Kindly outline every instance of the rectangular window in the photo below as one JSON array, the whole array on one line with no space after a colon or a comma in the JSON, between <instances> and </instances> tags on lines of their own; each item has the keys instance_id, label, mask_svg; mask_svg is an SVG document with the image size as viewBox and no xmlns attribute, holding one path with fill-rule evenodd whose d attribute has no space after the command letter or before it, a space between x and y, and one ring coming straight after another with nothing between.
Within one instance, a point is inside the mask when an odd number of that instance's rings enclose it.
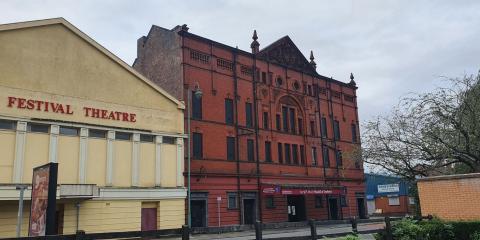
<instances>
[{"instance_id":1,"label":"rectangular window","mask_svg":"<svg viewBox=\"0 0 480 240\"><path fill-rule=\"evenodd\" d=\"M352 142L355 143L357 142L357 129L355 124L351 124L351 130L352 138Z\"/></svg>"},{"instance_id":2,"label":"rectangular window","mask_svg":"<svg viewBox=\"0 0 480 240\"><path fill-rule=\"evenodd\" d=\"M278 160L280 164L283 164L283 154L282 143L278 143Z\"/></svg>"},{"instance_id":3,"label":"rectangular window","mask_svg":"<svg viewBox=\"0 0 480 240\"><path fill-rule=\"evenodd\" d=\"M140 141L143 142L154 142L154 137L155 139L154 135L142 134L140 134Z\"/></svg>"},{"instance_id":4,"label":"rectangular window","mask_svg":"<svg viewBox=\"0 0 480 240\"><path fill-rule=\"evenodd\" d=\"M227 193L228 201L228 209L237 209L238 207L237 193Z\"/></svg>"},{"instance_id":5,"label":"rectangular window","mask_svg":"<svg viewBox=\"0 0 480 240\"><path fill-rule=\"evenodd\" d=\"M311 150L312 158L312 166L317 166L318 161L317 160L317 151L316 147L312 147L312 152Z\"/></svg>"},{"instance_id":6,"label":"rectangular window","mask_svg":"<svg viewBox=\"0 0 480 240\"><path fill-rule=\"evenodd\" d=\"M288 108L286 107L282 107L282 113L283 127L283 131L287 132L289 131L288 118Z\"/></svg>"},{"instance_id":7,"label":"rectangular window","mask_svg":"<svg viewBox=\"0 0 480 240\"><path fill-rule=\"evenodd\" d=\"M253 161L251 162L255 161L254 152L254 141L251 139L247 139L247 160L249 161Z\"/></svg>"},{"instance_id":8,"label":"rectangular window","mask_svg":"<svg viewBox=\"0 0 480 240\"><path fill-rule=\"evenodd\" d=\"M296 122L295 109L291 108L289 110L290 116L290 120L289 118L290 124L290 128L292 133L295 134L296 132Z\"/></svg>"},{"instance_id":9,"label":"rectangular window","mask_svg":"<svg viewBox=\"0 0 480 240\"><path fill-rule=\"evenodd\" d=\"M311 96L312 96L312 90L311 85L308 85L307 89L308 87L308 95Z\"/></svg>"},{"instance_id":10,"label":"rectangular window","mask_svg":"<svg viewBox=\"0 0 480 240\"><path fill-rule=\"evenodd\" d=\"M227 160L235 160L235 138L233 137L227 137Z\"/></svg>"},{"instance_id":11,"label":"rectangular window","mask_svg":"<svg viewBox=\"0 0 480 240\"><path fill-rule=\"evenodd\" d=\"M192 135L193 155L192 153L194 159L202 159L203 157L203 138L201 133L193 133Z\"/></svg>"},{"instance_id":12,"label":"rectangular window","mask_svg":"<svg viewBox=\"0 0 480 240\"><path fill-rule=\"evenodd\" d=\"M230 71L233 71L233 62L230 61L225 59L217 58L217 66L222 69Z\"/></svg>"},{"instance_id":13,"label":"rectangular window","mask_svg":"<svg viewBox=\"0 0 480 240\"><path fill-rule=\"evenodd\" d=\"M192 118L195 119L202 119L202 97L200 96L195 96L195 92L193 90L191 93L193 97L192 98Z\"/></svg>"},{"instance_id":14,"label":"rectangular window","mask_svg":"<svg viewBox=\"0 0 480 240\"><path fill-rule=\"evenodd\" d=\"M190 50L190 55L191 59L192 59L201 63L205 64L209 64L210 56L210 55L199 52L198 51Z\"/></svg>"},{"instance_id":15,"label":"rectangular window","mask_svg":"<svg viewBox=\"0 0 480 240\"><path fill-rule=\"evenodd\" d=\"M290 144L286 144L284 145L285 147L285 158L286 164L291 164L291 159L290 148Z\"/></svg>"},{"instance_id":16,"label":"rectangular window","mask_svg":"<svg viewBox=\"0 0 480 240\"><path fill-rule=\"evenodd\" d=\"M278 114L276 114L276 128L279 132L281 129L281 122L280 115Z\"/></svg>"},{"instance_id":17,"label":"rectangular window","mask_svg":"<svg viewBox=\"0 0 480 240\"><path fill-rule=\"evenodd\" d=\"M400 205L400 200L398 196L389 196L388 198L388 202L390 206L396 206Z\"/></svg>"},{"instance_id":18,"label":"rectangular window","mask_svg":"<svg viewBox=\"0 0 480 240\"><path fill-rule=\"evenodd\" d=\"M299 161L298 163L298 145L296 144L292 144L292 150L293 164L294 164L298 165Z\"/></svg>"},{"instance_id":19,"label":"rectangular window","mask_svg":"<svg viewBox=\"0 0 480 240\"><path fill-rule=\"evenodd\" d=\"M304 145L300 145L300 161L301 165L304 165L305 163L305 149Z\"/></svg>"},{"instance_id":20,"label":"rectangular window","mask_svg":"<svg viewBox=\"0 0 480 240\"><path fill-rule=\"evenodd\" d=\"M252 103L246 103L245 107L246 113L246 126L249 127L253 127L253 120L252 116L253 112L252 107Z\"/></svg>"},{"instance_id":21,"label":"rectangular window","mask_svg":"<svg viewBox=\"0 0 480 240\"><path fill-rule=\"evenodd\" d=\"M27 126L27 131L31 132L44 133L49 133L50 127L50 125L42 124L32 123L28 123Z\"/></svg>"},{"instance_id":22,"label":"rectangular window","mask_svg":"<svg viewBox=\"0 0 480 240\"><path fill-rule=\"evenodd\" d=\"M323 201L322 196L318 195L316 196L315 197L315 208L322 208L323 206Z\"/></svg>"},{"instance_id":23,"label":"rectangular window","mask_svg":"<svg viewBox=\"0 0 480 240\"><path fill-rule=\"evenodd\" d=\"M334 136L335 140L340 140L340 132L339 123L336 119L334 122Z\"/></svg>"},{"instance_id":24,"label":"rectangular window","mask_svg":"<svg viewBox=\"0 0 480 240\"><path fill-rule=\"evenodd\" d=\"M310 121L310 135L312 136L316 136L315 126L315 122L314 121Z\"/></svg>"},{"instance_id":25,"label":"rectangular window","mask_svg":"<svg viewBox=\"0 0 480 240\"><path fill-rule=\"evenodd\" d=\"M327 130L327 124L326 119L327 118L323 117L321 119L321 135L323 138L327 138L328 135Z\"/></svg>"},{"instance_id":26,"label":"rectangular window","mask_svg":"<svg viewBox=\"0 0 480 240\"><path fill-rule=\"evenodd\" d=\"M266 204L266 208L275 208L275 206L274 197L272 196L266 196L265 198Z\"/></svg>"},{"instance_id":27,"label":"rectangular window","mask_svg":"<svg viewBox=\"0 0 480 240\"><path fill-rule=\"evenodd\" d=\"M233 104L233 100L231 99L225 99L225 120L226 124L232 125L234 121Z\"/></svg>"},{"instance_id":28,"label":"rectangular window","mask_svg":"<svg viewBox=\"0 0 480 240\"><path fill-rule=\"evenodd\" d=\"M163 136L162 139L162 143L165 144L175 144L175 138L173 137Z\"/></svg>"},{"instance_id":29,"label":"rectangular window","mask_svg":"<svg viewBox=\"0 0 480 240\"><path fill-rule=\"evenodd\" d=\"M268 117L268 112L264 112L263 115L263 128L265 129L269 129L269 125L268 122L269 124Z\"/></svg>"},{"instance_id":30,"label":"rectangular window","mask_svg":"<svg viewBox=\"0 0 480 240\"><path fill-rule=\"evenodd\" d=\"M341 196L340 199L340 203L341 207L347 207L347 203L346 198L345 196Z\"/></svg>"},{"instance_id":31,"label":"rectangular window","mask_svg":"<svg viewBox=\"0 0 480 240\"><path fill-rule=\"evenodd\" d=\"M118 140L131 140L132 133L131 135L131 133L123 132L115 132L115 139Z\"/></svg>"},{"instance_id":32,"label":"rectangular window","mask_svg":"<svg viewBox=\"0 0 480 240\"><path fill-rule=\"evenodd\" d=\"M16 128L16 123L15 121L7 120L0 120L0 129L13 130L17 129Z\"/></svg>"},{"instance_id":33,"label":"rectangular window","mask_svg":"<svg viewBox=\"0 0 480 240\"><path fill-rule=\"evenodd\" d=\"M87 130L89 131L88 133L89 137L94 138L106 138L107 134L107 131L105 130L91 129Z\"/></svg>"},{"instance_id":34,"label":"rectangular window","mask_svg":"<svg viewBox=\"0 0 480 240\"><path fill-rule=\"evenodd\" d=\"M59 130L59 134L61 135L74 136L78 136L79 134L79 128L72 127L68 127L60 126Z\"/></svg>"},{"instance_id":35,"label":"rectangular window","mask_svg":"<svg viewBox=\"0 0 480 240\"><path fill-rule=\"evenodd\" d=\"M299 118L298 119L298 132L301 136L303 133L303 119Z\"/></svg>"},{"instance_id":36,"label":"rectangular window","mask_svg":"<svg viewBox=\"0 0 480 240\"><path fill-rule=\"evenodd\" d=\"M339 150L337 150L335 155L336 157L336 162L337 166L341 166L343 165L342 152Z\"/></svg>"},{"instance_id":37,"label":"rectangular window","mask_svg":"<svg viewBox=\"0 0 480 240\"><path fill-rule=\"evenodd\" d=\"M269 141L265 141L265 158L266 162L272 162L271 153L271 142Z\"/></svg>"},{"instance_id":38,"label":"rectangular window","mask_svg":"<svg viewBox=\"0 0 480 240\"><path fill-rule=\"evenodd\" d=\"M266 84L267 83L266 72L262 72L262 78L261 76L262 82L262 83Z\"/></svg>"},{"instance_id":39,"label":"rectangular window","mask_svg":"<svg viewBox=\"0 0 480 240\"><path fill-rule=\"evenodd\" d=\"M414 205L415 203L415 198L413 197L408 197L409 201L410 206L411 205Z\"/></svg>"},{"instance_id":40,"label":"rectangular window","mask_svg":"<svg viewBox=\"0 0 480 240\"><path fill-rule=\"evenodd\" d=\"M330 167L329 154L329 152L328 147L324 146L322 147L323 159L323 163L325 168L326 168Z\"/></svg>"},{"instance_id":41,"label":"rectangular window","mask_svg":"<svg viewBox=\"0 0 480 240\"><path fill-rule=\"evenodd\" d=\"M312 93L313 91L312 96L315 97L317 96L318 89L318 85L317 84L313 84L312 87Z\"/></svg>"},{"instance_id":42,"label":"rectangular window","mask_svg":"<svg viewBox=\"0 0 480 240\"><path fill-rule=\"evenodd\" d=\"M268 83L271 84L272 84L273 80L273 73L272 72L268 72Z\"/></svg>"}]
</instances>

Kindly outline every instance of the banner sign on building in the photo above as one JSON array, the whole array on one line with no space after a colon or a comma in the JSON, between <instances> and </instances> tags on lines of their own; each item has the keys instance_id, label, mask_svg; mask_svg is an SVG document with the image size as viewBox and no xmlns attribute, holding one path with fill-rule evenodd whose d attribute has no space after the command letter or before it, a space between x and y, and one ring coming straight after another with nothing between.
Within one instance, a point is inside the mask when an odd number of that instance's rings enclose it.
<instances>
[{"instance_id":1,"label":"banner sign on building","mask_svg":"<svg viewBox=\"0 0 480 240\"><path fill-rule=\"evenodd\" d=\"M42 236L55 234L55 218L57 179L58 163L51 163L40 166L33 169L31 203L30 217L29 222L29 236Z\"/></svg>"},{"instance_id":2,"label":"banner sign on building","mask_svg":"<svg viewBox=\"0 0 480 240\"><path fill-rule=\"evenodd\" d=\"M389 184L381 185L377 185L378 191L378 193L386 193L395 192L399 192L399 184L397 183L395 184Z\"/></svg>"},{"instance_id":3,"label":"banner sign on building","mask_svg":"<svg viewBox=\"0 0 480 240\"><path fill-rule=\"evenodd\" d=\"M273 195L343 195L344 193L344 189L336 188L282 188L279 186L268 186L264 187L263 187L262 191L264 194Z\"/></svg>"}]
</instances>

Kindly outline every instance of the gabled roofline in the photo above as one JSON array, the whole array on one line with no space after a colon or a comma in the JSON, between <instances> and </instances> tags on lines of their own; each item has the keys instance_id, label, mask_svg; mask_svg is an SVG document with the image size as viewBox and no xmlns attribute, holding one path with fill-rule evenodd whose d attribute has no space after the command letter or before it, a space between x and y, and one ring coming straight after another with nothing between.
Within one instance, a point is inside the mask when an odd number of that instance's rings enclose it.
<instances>
[{"instance_id":1,"label":"gabled roofline","mask_svg":"<svg viewBox=\"0 0 480 240\"><path fill-rule=\"evenodd\" d=\"M125 69L148 85L161 94L176 104L179 109L185 109L185 104L177 99L148 79L139 73L129 65L121 59L104 47L66 20L61 17L59 18L55 18L22 22L3 24L0 25L0 31L4 31L36 27L46 26L50 25L61 24L81 38L86 41Z\"/></svg>"},{"instance_id":2,"label":"gabled roofline","mask_svg":"<svg viewBox=\"0 0 480 240\"><path fill-rule=\"evenodd\" d=\"M218 47L231 51L235 51L240 54L242 54L248 57L253 57L254 54L241 49L230 46L201 36L185 31L179 31L178 34L183 37L188 37L210 44L212 44ZM349 88L356 90L358 87L342 81L329 77L319 74L315 71L316 75L309 73L305 73L311 75L318 78L326 81L330 81ZM301 71L301 70L293 68L290 66L282 65L284 64L275 63L267 61L271 64L277 65L278 66L293 69L291 70ZM281 39L289 36L287 35L261 49L259 53ZM157 27L159 26L153 25L151 29L155 26ZM297 49L299 48L294 44ZM164 29L166 28L158 27ZM148 39L148 34L147 37Z\"/></svg>"}]
</instances>

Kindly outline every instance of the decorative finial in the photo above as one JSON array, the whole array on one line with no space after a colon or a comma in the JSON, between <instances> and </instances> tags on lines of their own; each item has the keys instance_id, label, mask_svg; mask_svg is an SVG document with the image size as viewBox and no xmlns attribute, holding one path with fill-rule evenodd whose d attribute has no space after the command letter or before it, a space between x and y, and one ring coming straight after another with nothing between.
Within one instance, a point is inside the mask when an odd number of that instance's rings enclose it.
<instances>
[{"instance_id":1,"label":"decorative finial","mask_svg":"<svg viewBox=\"0 0 480 240\"><path fill-rule=\"evenodd\" d=\"M350 75L350 80L351 80L349 84L352 85L354 85L355 87L356 83L354 80L354 76L352 72Z\"/></svg>"},{"instance_id":2,"label":"decorative finial","mask_svg":"<svg viewBox=\"0 0 480 240\"><path fill-rule=\"evenodd\" d=\"M252 37L253 40L251 44L252 53L255 54L259 52L259 47L260 45L258 41L257 40L258 38L256 30L255 29Z\"/></svg>"},{"instance_id":3,"label":"decorative finial","mask_svg":"<svg viewBox=\"0 0 480 240\"><path fill-rule=\"evenodd\" d=\"M313 50L312 52L311 50L310 55L310 63L316 70L316 62L314 60Z\"/></svg>"}]
</instances>

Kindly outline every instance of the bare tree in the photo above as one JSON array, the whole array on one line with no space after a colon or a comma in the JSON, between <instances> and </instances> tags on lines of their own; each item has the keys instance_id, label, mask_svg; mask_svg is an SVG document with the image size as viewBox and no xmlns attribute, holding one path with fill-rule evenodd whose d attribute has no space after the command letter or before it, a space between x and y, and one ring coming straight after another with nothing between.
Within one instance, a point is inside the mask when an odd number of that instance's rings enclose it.
<instances>
[{"instance_id":1,"label":"bare tree","mask_svg":"<svg viewBox=\"0 0 480 240\"><path fill-rule=\"evenodd\" d=\"M395 109L387 116L379 117L375 120L367 122L364 126L364 132L362 138L362 148L361 152L363 160L368 164L380 167L392 173L412 180L419 176L424 176L453 173L460 170L464 172L480 172L480 72L479 74L456 79L448 79L450 88L437 88L429 93L416 94L403 98Z\"/></svg>"}]
</instances>

